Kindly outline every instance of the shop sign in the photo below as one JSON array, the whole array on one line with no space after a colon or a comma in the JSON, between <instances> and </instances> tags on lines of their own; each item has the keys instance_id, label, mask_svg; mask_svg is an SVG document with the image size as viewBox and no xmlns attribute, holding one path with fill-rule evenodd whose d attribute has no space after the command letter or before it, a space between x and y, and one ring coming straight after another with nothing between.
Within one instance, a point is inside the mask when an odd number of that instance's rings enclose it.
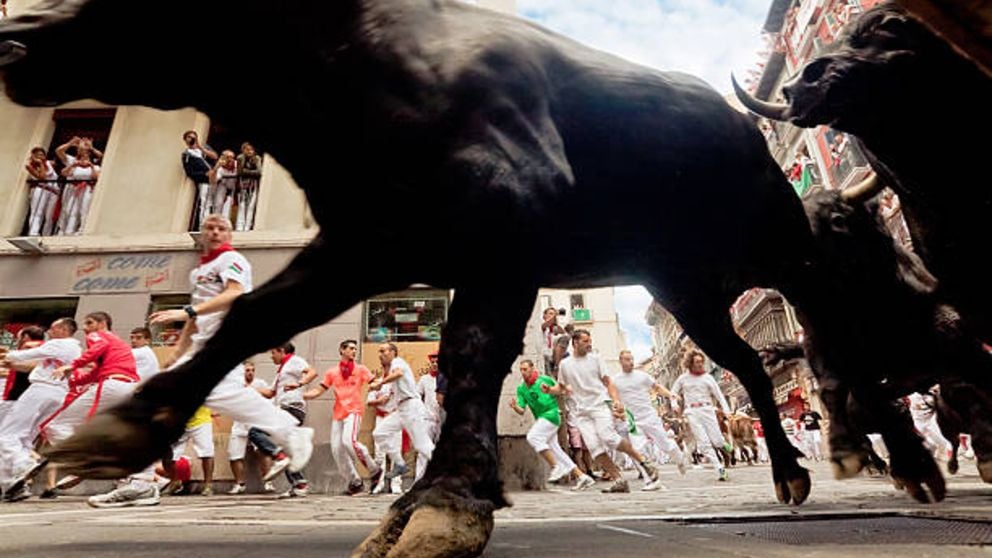
<instances>
[{"instance_id":1,"label":"shop sign","mask_svg":"<svg viewBox=\"0 0 992 558\"><path fill-rule=\"evenodd\" d=\"M782 384L773 388L773 396L776 403L780 405L788 401L791 392L799 387L798 381L793 377Z\"/></svg>"},{"instance_id":2,"label":"shop sign","mask_svg":"<svg viewBox=\"0 0 992 558\"><path fill-rule=\"evenodd\" d=\"M123 254L106 257L83 258L78 261L69 289L70 293L115 292L140 292L152 290L158 285L168 285L172 270L172 256L160 254Z\"/></svg>"}]
</instances>

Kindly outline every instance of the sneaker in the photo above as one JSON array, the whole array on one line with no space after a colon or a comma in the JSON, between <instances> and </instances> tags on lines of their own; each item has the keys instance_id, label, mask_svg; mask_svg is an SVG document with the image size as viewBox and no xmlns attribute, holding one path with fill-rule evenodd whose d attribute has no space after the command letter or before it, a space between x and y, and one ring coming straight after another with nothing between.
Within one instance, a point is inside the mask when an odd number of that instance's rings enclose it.
<instances>
[{"instance_id":1,"label":"sneaker","mask_svg":"<svg viewBox=\"0 0 992 558\"><path fill-rule=\"evenodd\" d=\"M236 483L232 487L227 493L227 494L231 495L235 495L242 494L246 493L246 484Z\"/></svg>"},{"instance_id":2,"label":"sneaker","mask_svg":"<svg viewBox=\"0 0 992 558\"><path fill-rule=\"evenodd\" d=\"M30 490L26 485L22 484L20 488L15 490L11 489L6 490L3 495L3 501L11 503L21 501L30 498L31 494Z\"/></svg>"},{"instance_id":3,"label":"sneaker","mask_svg":"<svg viewBox=\"0 0 992 558\"><path fill-rule=\"evenodd\" d=\"M313 443L314 429L305 427L300 427L294 429L289 438L289 451L291 458L289 469L290 472L297 472L303 469L309 461L313 450Z\"/></svg>"},{"instance_id":4,"label":"sneaker","mask_svg":"<svg viewBox=\"0 0 992 558\"><path fill-rule=\"evenodd\" d=\"M211 485L207 485L202 488L200 495L205 497L209 497L213 495L213 490Z\"/></svg>"},{"instance_id":5,"label":"sneaker","mask_svg":"<svg viewBox=\"0 0 992 558\"><path fill-rule=\"evenodd\" d=\"M581 491L586 489L595 485L595 480L590 476L586 474L582 474L578 479L575 484L572 488L572 490L577 491Z\"/></svg>"},{"instance_id":6,"label":"sneaker","mask_svg":"<svg viewBox=\"0 0 992 558\"><path fill-rule=\"evenodd\" d=\"M677 469L681 477L687 475L688 463L688 459L683 452L679 459L676 462Z\"/></svg>"},{"instance_id":7,"label":"sneaker","mask_svg":"<svg viewBox=\"0 0 992 558\"><path fill-rule=\"evenodd\" d=\"M67 475L58 481L55 486L55 490L67 490L73 488L81 483L83 480L82 478L75 475Z\"/></svg>"},{"instance_id":8,"label":"sneaker","mask_svg":"<svg viewBox=\"0 0 992 558\"><path fill-rule=\"evenodd\" d=\"M47 459L36 460L32 458L24 462L24 465L15 470L12 483L6 488L5 493L9 493L17 497L22 489L26 487L27 482L39 473L48 463ZM11 502L16 500L7 500Z\"/></svg>"},{"instance_id":9,"label":"sneaker","mask_svg":"<svg viewBox=\"0 0 992 558\"><path fill-rule=\"evenodd\" d=\"M551 472L548 478L548 483L553 483L557 482L571 473L571 469L563 464L558 464Z\"/></svg>"},{"instance_id":10,"label":"sneaker","mask_svg":"<svg viewBox=\"0 0 992 558\"><path fill-rule=\"evenodd\" d=\"M289 457L284 452L280 452L273 458L273 462L270 468L263 478L262 480L267 482L273 479L290 465L291 461Z\"/></svg>"},{"instance_id":11,"label":"sneaker","mask_svg":"<svg viewBox=\"0 0 992 558\"><path fill-rule=\"evenodd\" d=\"M659 481L649 482L644 484L641 489L643 491L652 491L667 490L667 487L665 486Z\"/></svg>"},{"instance_id":12,"label":"sneaker","mask_svg":"<svg viewBox=\"0 0 992 558\"><path fill-rule=\"evenodd\" d=\"M271 494L276 492L276 489L273 483L268 481L263 484L262 492Z\"/></svg>"},{"instance_id":13,"label":"sneaker","mask_svg":"<svg viewBox=\"0 0 992 558\"><path fill-rule=\"evenodd\" d=\"M650 458L646 458L644 461L640 462L641 466L647 474L650 482L657 482L660 477L655 463Z\"/></svg>"},{"instance_id":14,"label":"sneaker","mask_svg":"<svg viewBox=\"0 0 992 558\"><path fill-rule=\"evenodd\" d=\"M384 478L387 480L391 480L394 478L399 477L407 473L408 469L405 463L400 462L393 465L392 469L385 474Z\"/></svg>"},{"instance_id":15,"label":"sneaker","mask_svg":"<svg viewBox=\"0 0 992 558\"><path fill-rule=\"evenodd\" d=\"M291 489L296 497L306 497L309 492L309 488L308 484L298 484Z\"/></svg>"},{"instance_id":16,"label":"sneaker","mask_svg":"<svg viewBox=\"0 0 992 558\"><path fill-rule=\"evenodd\" d=\"M721 481L728 481L729 479L729 475L726 469L722 467L718 469L718 475L719 473L718 480Z\"/></svg>"},{"instance_id":17,"label":"sneaker","mask_svg":"<svg viewBox=\"0 0 992 558\"><path fill-rule=\"evenodd\" d=\"M369 478L370 494L371 494L375 487L379 485L383 477L384 472L381 466L378 466L371 474Z\"/></svg>"},{"instance_id":18,"label":"sneaker","mask_svg":"<svg viewBox=\"0 0 992 558\"><path fill-rule=\"evenodd\" d=\"M54 488L50 488L44 490L40 496L41 499L57 499L57 493Z\"/></svg>"},{"instance_id":19,"label":"sneaker","mask_svg":"<svg viewBox=\"0 0 992 558\"><path fill-rule=\"evenodd\" d=\"M342 493L342 495L351 496L358 494L363 491L364 487L364 482L360 479L355 479L350 481L346 489Z\"/></svg>"},{"instance_id":20,"label":"sneaker","mask_svg":"<svg viewBox=\"0 0 992 558\"><path fill-rule=\"evenodd\" d=\"M132 484L128 484L107 493L90 497L87 502L91 507L102 508L116 508L132 506L147 506L158 505L160 502L160 494L157 486L149 484L146 489L137 487Z\"/></svg>"},{"instance_id":21,"label":"sneaker","mask_svg":"<svg viewBox=\"0 0 992 558\"><path fill-rule=\"evenodd\" d=\"M390 481L390 492L393 494L403 494L403 488L402 486L403 482L401 477L396 477Z\"/></svg>"},{"instance_id":22,"label":"sneaker","mask_svg":"<svg viewBox=\"0 0 992 558\"><path fill-rule=\"evenodd\" d=\"M179 480L173 480L166 488L166 494L172 496L183 496L189 494L189 487L183 482Z\"/></svg>"},{"instance_id":23,"label":"sneaker","mask_svg":"<svg viewBox=\"0 0 992 558\"><path fill-rule=\"evenodd\" d=\"M607 488L602 490L601 492L606 493L629 493L630 491L629 486L626 480L621 479L614 482L611 486Z\"/></svg>"}]
</instances>

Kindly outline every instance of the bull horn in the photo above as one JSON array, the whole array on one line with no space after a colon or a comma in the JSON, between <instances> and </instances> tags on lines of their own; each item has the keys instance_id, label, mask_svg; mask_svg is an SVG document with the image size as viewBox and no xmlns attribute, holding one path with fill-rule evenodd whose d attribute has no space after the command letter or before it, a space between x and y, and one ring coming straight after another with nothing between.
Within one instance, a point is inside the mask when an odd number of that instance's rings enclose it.
<instances>
[{"instance_id":1,"label":"bull horn","mask_svg":"<svg viewBox=\"0 0 992 558\"><path fill-rule=\"evenodd\" d=\"M26 46L18 42L10 40L7 40L0 43L0 67L11 64L18 61L27 54L27 50Z\"/></svg>"},{"instance_id":2,"label":"bull horn","mask_svg":"<svg viewBox=\"0 0 992 558\"><path fill-rule=\"evenodd\" d=\"M863 203L878 193L884 186L883 182L874 171L869 176L858 184L844 189L841 193L841 197L846 201L852 203Z\"/></svg>"},{"instance_id":3,"label":"bull horn","mask_svg":"<svg viewBox=\"0 0 992 558\"><path fill-rule=\"evenodd\" d=\"M776 121L785 121L787 112L789 108L789 104L778 104L760 100L749 94L742 89L732 73L732 83L736 96L747 109L757 115Z\"/></svg>"}]
</instances>

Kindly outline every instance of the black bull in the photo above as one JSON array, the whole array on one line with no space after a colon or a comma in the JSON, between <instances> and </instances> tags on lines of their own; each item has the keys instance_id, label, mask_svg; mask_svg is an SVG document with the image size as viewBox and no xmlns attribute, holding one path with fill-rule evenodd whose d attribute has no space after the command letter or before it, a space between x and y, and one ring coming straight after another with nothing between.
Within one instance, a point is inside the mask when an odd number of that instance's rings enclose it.
<instances>
[{"instance_id":1,"label":"black bull","mask_svg":"<svg viewBox=\"0 0 992 558\"><path fill-rule=\"evenodd\" d=\"M50 105L82 98L163 108L194 106L225 126L244 133L284 165L304 191L322 232L278 276L235 302L220 331L191 362L146 384L128 403L98 416L52 455L71 469L91 477L119 477L156 459L223 375L240 361L326 321L371 295L420 282L457 289L443 337L439 367L450 379L443 434L424 478L395 504L383 524L360 548L368 556L416 548L417 556L480 551L492 529L492 510L506 504L497 474L496 409L502 379L522 347L521 336L538 288L643 283L677 318L696 343L721 366L737 372L764 424L778 500L801 504L811 484L780 427L769 380L756 353L735 334L726 309L744 289L759 285L778 289L800 308L814 295L807 273L812 238L804 212L753 124L701 81L686 75L649 70L587 48L517 19L451 2L400 0L316 2L223 1L161 6L109 0L51 0L38 13L5 20L0 27L0 57L7 96L24 105ZM268 71L266 79L213 86L215 66L189 54L195 51L216 60L250 59ZM402 248L410 214L431 215L439 228L429 260ZM357 234L378 250L373 261L351 262L344 238ZM83 43L98 63L64 65L66 53ZM227 24L206 33L202 22L224 20Z\"/></svg>"}]
</instances>

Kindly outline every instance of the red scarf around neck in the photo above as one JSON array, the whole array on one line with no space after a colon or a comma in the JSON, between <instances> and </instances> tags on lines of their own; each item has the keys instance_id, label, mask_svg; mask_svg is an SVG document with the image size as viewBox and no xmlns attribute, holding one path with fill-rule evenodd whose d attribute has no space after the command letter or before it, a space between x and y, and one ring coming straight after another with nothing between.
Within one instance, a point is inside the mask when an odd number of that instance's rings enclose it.
<instances>
[{"instance_id":1,"label":"red scarf around neck","mask_svg":"<svg viewBox=\"0 0 992 558\"><path fill-rule=\"evenodd\" d=\"M341 373L343 379L347 380L353 372L355 367L355 361L347 361L342 360L339 364L339 369Z\"/></svg>"},{"instance_id":2,"label":"red scarf around neck","mask_svg":"<svg viewBox=\"0 0 992 558\"><path fill-rule=\"evenodd\" d=\"M535 368L529 378L525 378L525 383L526 383L528 387L532 386L536 381L539 375L537 370Z\"/></svg>"},{"instance_id":3,"label":"red scarf around neck","mask_svg":"<svg viewBox=\"0 0 992 558\"><path fill-rule=\"evenodd\" d=\"M230 243L224 243L212 250L211 250L205 254L202 254L200 258L200 265L202 265L211 262L225 252L232 251L234 250Z\"/></svg>"}]
</instances>

